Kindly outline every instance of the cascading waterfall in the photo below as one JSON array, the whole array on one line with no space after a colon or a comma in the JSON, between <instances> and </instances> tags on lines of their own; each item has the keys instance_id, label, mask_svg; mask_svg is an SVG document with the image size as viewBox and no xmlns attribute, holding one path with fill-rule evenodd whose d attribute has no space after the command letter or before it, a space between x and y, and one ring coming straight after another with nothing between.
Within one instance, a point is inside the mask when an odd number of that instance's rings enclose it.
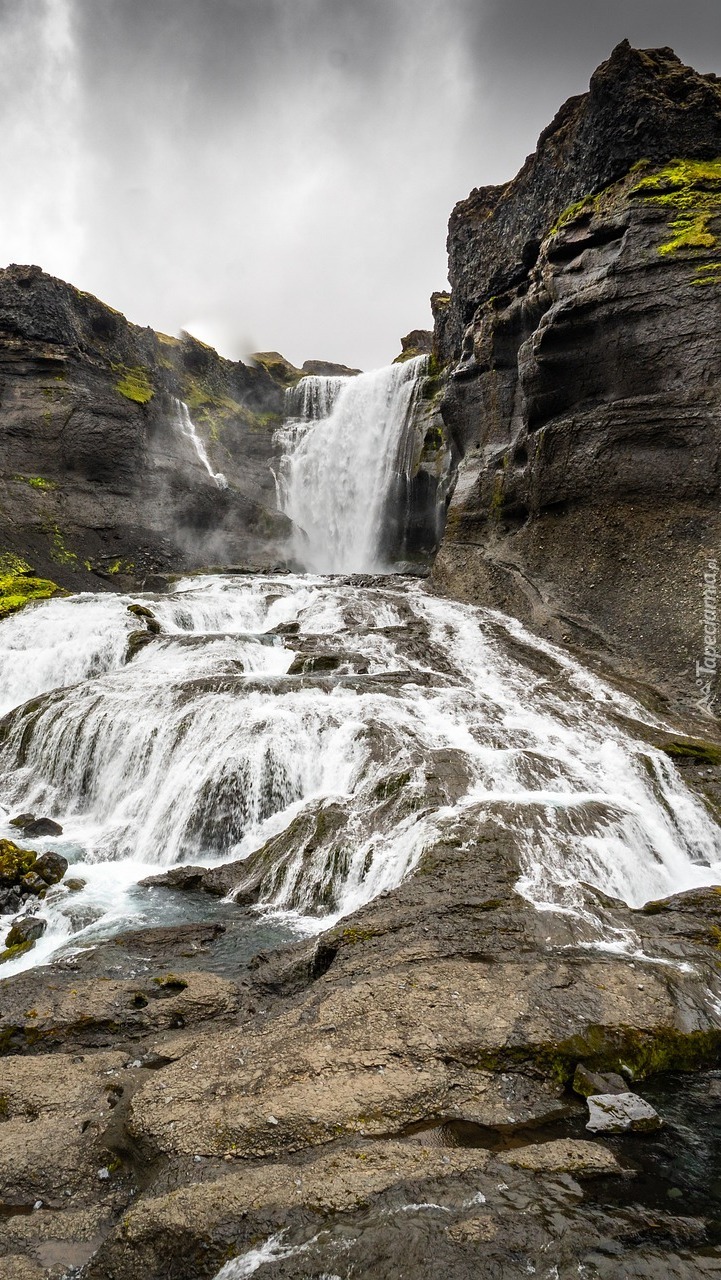
<instances>
[{"instance_id":1,"label":"cascading waterfall","mask_svg":"<svg viewBox=\"0 0 721 1280\"><path fill-rule=\"evenodd\" d=\"M421 379L428 362L424 356L354 377L307 377L287 393L287 418L279 438L283 451L278 486L279 505L298 530L294 547L296 558L310 571L324 573L380 572L389 567L385 543L388 503L393 499L398 480L410 475L414 451L413 412Z\"/></svg>"},{"instance_id":2,"label":"cascading waterfall","mask_svg":"<svg viewBox=\"0 0 721 1280\"><path fill-rule=\"evenodd\" d=\"M449 836L473 846L473 833L487 820L512 833L521 858L518 889L540 906L574 912L591 940L608 943L601 917L589 918L583 881L633 905L720 879L721 845L718 829L663 754L627 732L628 718L649 719L634 702L606 687L561 651L530 636L521 625L492 612L436 598L410 578L364 587L322 578L283 576L189 578L164 597L142 597L160 623L162 633L126 663L127 636L138 622L126 609L137 597L83 595L38 604L0 624L5 717L0 723L1 836L18 838L8 819L21 810L50 815L63 824L64 836L34 845L63 852L88 883L79 895L54 887L42 906L51 926L32 951L5 966L6 974L140 920L147 891L132 888L143 876L170 864L244 860L258 887L258 912L307 932L319 930L401 880L428 847ZM539 649L556 670L552 681L538 681L532 664Z\"/></svg>"},{"instance_id":3,"label":"cascading waterfall","mask_svg":"<svg viewBox=\"0 0 721 1280\"><path fill-rule=\"evenodd\" d=\"M224 489L229 486L226 478L221 472L214 472L203 443L192 421L187 404L179 399L173 398L177 425L181 433L190 440L201 463L214 481L218 488Z\"/></svg>"}]
</instances>

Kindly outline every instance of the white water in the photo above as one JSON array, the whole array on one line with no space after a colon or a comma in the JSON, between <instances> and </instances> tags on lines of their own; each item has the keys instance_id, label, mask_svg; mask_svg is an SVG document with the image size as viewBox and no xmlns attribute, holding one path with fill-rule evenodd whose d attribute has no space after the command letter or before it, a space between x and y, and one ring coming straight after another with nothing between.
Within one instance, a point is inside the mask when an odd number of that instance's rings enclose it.
<instances>
[{"instance_id":1,"label":"white water","mask_svg":"<svg viewBox=\"0 0 721 1280\"><path fill-rule=\"evenodd\" d=\"M78 896L54 889L41 907L51 926L33 951L4 968L5 974L47 959L71 935L70 905L99 913L99 923L74 934L79 945L109 928L128 927L138 906L137 880L162 866L245 858L297 819L325 813L323 837L306 843L301 833L264 882L260 908L305 931L316 931L402 880L426 848L445 835L459 834L474 857L473 832L488 819L513 832L522 856L520 890L539 905L584 913L580 883L586 882L633 905L721 879L721 845L718 829L663 754L628 735L620 717L642 712L554 647L528 636L521 625L494 613L436 598L410 579L362 589L339 580L291 576L189 578L166 597L148 599L163 633L125 666L126 635L138 625L125 606L144 597L84 596L38 603L0 624L4 706L34 699L0 724L0 785L6 819L23 810L51 816L63 823L64 835L37 845L66 853L89 884ZM339 667L332 676L289 676L295 653L336 655ZM553 681L540 678L518 655L518 641L558 663ZM299 637L269 635L274 626L298 622ZM18 836L0 821L0 836Z\"/></svg>"},{"instance_id":2,"label":"white water","mask_svg":"<svg viewBox=\"0 0 721 1280\"><path fill-rule=\"evenodd\" d=\"M221 472L214 472L206 451L204 444L197 431L192 421L187 404L180 400L174 398L177 425L182 434L191 441L198 457L203 466L214 481L218 488L224 489L229 486L226 478Z\"/></svg>"},{"instance_id":3,"label":"white water","mask_svg":"<svg viewBox=\"0 0 721 1280\"><path fill-rule=\"evenodd\" d=\"M287 393L287 420L279 435L283 453L278 484L279 507L292 520L297 533L294 548L296 558L310 571L322 573L380 572L388 568L383 546L388 502L396 480L408 474L413 460L413 408L427 358L420 358L354 377L307 377Z\"/></svg>"}]
</instances>

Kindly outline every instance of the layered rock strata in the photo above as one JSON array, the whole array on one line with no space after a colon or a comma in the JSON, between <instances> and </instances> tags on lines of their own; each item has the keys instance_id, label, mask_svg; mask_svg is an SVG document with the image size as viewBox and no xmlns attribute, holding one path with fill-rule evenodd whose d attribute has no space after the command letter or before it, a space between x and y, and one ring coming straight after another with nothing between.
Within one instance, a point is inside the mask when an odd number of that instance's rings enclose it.
<instances>
[{"instance_id":1,"label":"layered rock strata","mask_svg":"<svg viewBox=\"0 0 721 1280\"><path fill-rule=\"evenodd\" d=\"M186 333L180 340L133 325L110 307L34 267L12 266L0 272L0 420L3 436L0 512L0 571L14 576L14 590L32 595L49 594L53 582L73 591L142 582L154 573L216 563L269 563L282 558L289 523L277 512L272 467L275 451L272 434L281 420L285 384L263 366L230 362ZM220 489L178 423L177 399L185 401L214 471L223 473L228 485ZM39 587L29 573L31 566L40 576Z\"/></svg>"},{"instance_id":2,"label":"layered rock strata","mask_svg":"<svg viewBox=\"0 0 721 1280\"><path fill-rule=\"evenodd\" d=\"M494 604L654 687L655 693L694 714L713 714L719 686L714 648L720 539L721 353L718 336L721 319L721 88L715 76L702 76L682 64L670 50L635 51L624 42L594 74L588 93L565 103L516 178L505 186L479 189L454 209L449 230L451 295L434 294L436 353L451 371L440 411L463 459L434 578L441 589L460 597Z\"/></svg>"}]
</instances>

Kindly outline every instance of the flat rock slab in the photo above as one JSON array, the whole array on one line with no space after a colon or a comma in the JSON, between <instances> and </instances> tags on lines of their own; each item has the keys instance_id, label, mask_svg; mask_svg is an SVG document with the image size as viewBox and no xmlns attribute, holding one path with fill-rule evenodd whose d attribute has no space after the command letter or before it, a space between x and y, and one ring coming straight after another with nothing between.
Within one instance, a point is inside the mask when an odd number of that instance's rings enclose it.
<instances>
[{"instance_id":1,"label":"flat rock slab","mask_svg":"<svg viewBox=\"0 0 721 1280\"><path fill-rule=\"evenodd\" d=\"M613 1153L600 1144L577 1139L560 1139L516 1148L499 1154L495 1157L513 1167L539 1173L566 1173L578 1178L617 1174L621 1174L621 1167Z\"/></svg>"},{"instance_id":2,"label":"flat rock slab","mask_svg":"<svg viewBox=\"0 0 721 1280\"><path fill-rule=\"evenodd\" d=\"M661 1127L663 1122L653 1107L642 1098L631 1092L593 1095L588 1097L589 1120L585 1128L594 1133L603 1132L613 1133L653 1131Z\"/></svg>"}]
</instances>

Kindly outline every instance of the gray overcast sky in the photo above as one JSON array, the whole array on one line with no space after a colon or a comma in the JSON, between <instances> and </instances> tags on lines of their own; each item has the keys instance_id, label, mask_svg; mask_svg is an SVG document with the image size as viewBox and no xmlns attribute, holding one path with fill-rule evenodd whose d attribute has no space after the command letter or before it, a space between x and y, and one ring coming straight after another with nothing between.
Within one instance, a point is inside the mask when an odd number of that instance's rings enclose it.
<instances>
[{"instance_id":1,"label":"gray overcast sky","mask_svg":"<svg viewBox=\"0 0 721 1280\"><path fill-rule=\"evenodd\" d=\"M717 0L374 0L0 0L0 165L4 180L0 216L0 261L34 262L103 298L136 322L174 333L184 326L235 358L253 349L279 349L295 362L320 357L370 367L390 362L409 328L430 326L429 293L446 284L445 234L449 211L472 187L512 177L565 97L584 90L595 67L624 36L640 46L669 45L701 71L721 70L721 3Z\"/></svg>"}]
</instances>

